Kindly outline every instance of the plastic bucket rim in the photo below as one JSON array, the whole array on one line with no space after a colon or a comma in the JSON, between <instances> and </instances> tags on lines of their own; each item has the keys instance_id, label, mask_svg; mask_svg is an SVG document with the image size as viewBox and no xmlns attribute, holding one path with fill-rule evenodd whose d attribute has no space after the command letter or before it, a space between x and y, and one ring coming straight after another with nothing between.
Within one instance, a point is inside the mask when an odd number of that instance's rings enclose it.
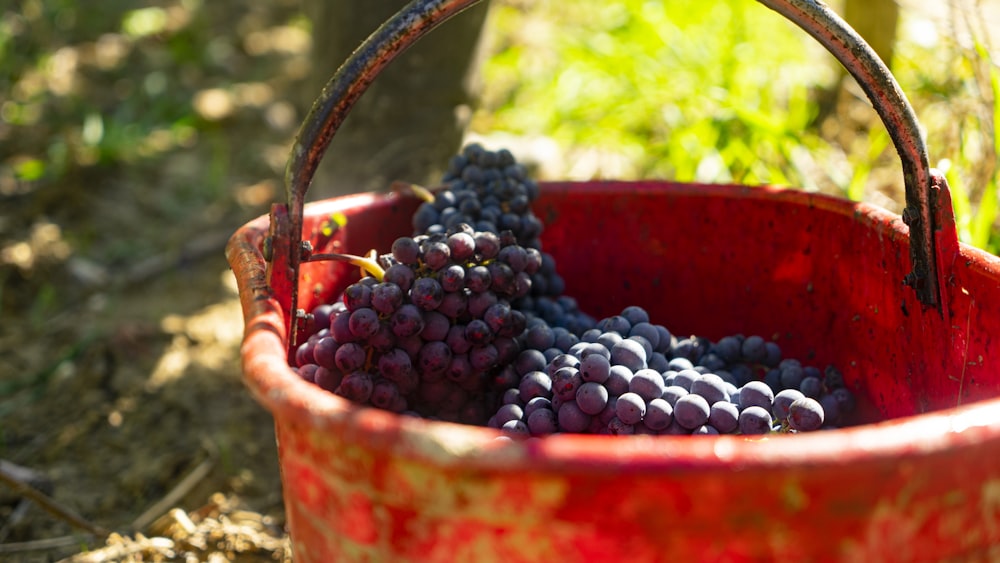
<instances>
[{"instance_id":1,"label":"plastic bucket rim","mask_svg":"<svg viewBox=\"0 0 1000 563\"><path fill-rule=\"evenodd\" d=\"M252 329L249 317L241 353L245 383L278 422L297 422L328 430L339 429L346 436L384 437L395 455L416 458L444 466L457 464L491 470L560 469L584 460L588 470L635 471L638 465L655 471L683 467L731 469L734 462L744 469L882 460L903 455L929 455L964 445L970 446L1000 440L1000 398L983 400L935 411L834 430L756 439L739 436L601 436L581 434L554 435L523 441L497 441L504 433L487 427L414 418L352 403L299 378L287 363L286 343L279 331L261 332L266 323ZM899 216L877 205L853 202L829 195L765 186L709 184L683 184L655 181L611 181L592 183L596 190L626 183L670 184L680 193L719 195L741 191L741 197L782 200L803 206L863 218L903 236L909 231ZM310 204L310 211L328 212L399 196L367 193L335 198ZM267 215L249 222L232 236L228 255L238 239L266 235ZM991 271L1000 272L1000 258L962 243L962 256L973 255ZM539 182L542 189L575 184L571 182ZM274 311L281 311L279 304L270 298ZM608 448L609 440L620 446Z\"/></svg>"}]
</instances>

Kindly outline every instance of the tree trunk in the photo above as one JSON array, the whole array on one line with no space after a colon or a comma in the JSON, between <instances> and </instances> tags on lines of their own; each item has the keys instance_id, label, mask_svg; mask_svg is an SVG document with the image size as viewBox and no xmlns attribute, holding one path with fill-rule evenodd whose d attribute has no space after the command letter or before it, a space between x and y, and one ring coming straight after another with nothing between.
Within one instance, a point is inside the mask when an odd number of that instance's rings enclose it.
<instances>
[{"instance_id":1,"label":"tree trunk","mask_svg":"<svg viewBox=\"0 0 1000 563\"><path fill-rule=\"evenodd\" d=\"M483 2L446 21L395 59L377 78L359 100L332 141L310 189L310 199L367 191L385 190L395 179L427 184L438 182L450 157L458 151L476 97L479 36L489 6ZM304 116L325 84L344 60L369 34L406 4L406 0L307 0L304 8L313 26L313 66L309 83L301 102Z\"/></svg>"}]
</instances>

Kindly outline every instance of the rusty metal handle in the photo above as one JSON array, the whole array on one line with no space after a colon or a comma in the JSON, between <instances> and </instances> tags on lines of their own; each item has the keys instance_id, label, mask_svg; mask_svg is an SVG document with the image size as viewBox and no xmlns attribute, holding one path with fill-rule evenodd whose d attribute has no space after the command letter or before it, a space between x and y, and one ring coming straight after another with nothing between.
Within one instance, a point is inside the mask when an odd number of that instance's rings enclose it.
<instances>
[{"instance_id":1,"label":"rusty metal handle","mask_svg":"<svg viewBox=\"0 0 1000 563\"><path fill-rule=\"evenodd\" d=\"M796 24L816 39L839 60L861 85L889 132L903 164L906 204L903 217L910 228L912 271L905 282L913 287L922 303L929 307L940 307L941 302L934 233L935 191L945 185L943 177L930 171L926 149L912 108L888 69L871 48L846 22L819 0L757 0ZM301 257L302 216L306 193L318 165L335 133L356 101L385 66L395 57L429 31L480 0L413 0L375 31L340 67L325 87L306 118L295 140L285 174L289 242L287 253L289 270L297 275ZM294 315L297 301L297 284L293 283L290 310Z\"/></svg>"}]
</instances>

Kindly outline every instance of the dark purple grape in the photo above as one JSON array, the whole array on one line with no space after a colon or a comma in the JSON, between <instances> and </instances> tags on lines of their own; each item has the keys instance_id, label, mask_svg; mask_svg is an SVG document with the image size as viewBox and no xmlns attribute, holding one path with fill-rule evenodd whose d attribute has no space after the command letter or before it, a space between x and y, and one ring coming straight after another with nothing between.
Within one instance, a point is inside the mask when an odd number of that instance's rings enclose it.
<instances>
[{"instance_id":1,"label":"dark purple grape","mask_svg":"<svg viewBox=\"0 0 1000 563\"><path fill-rule=\"evenodd\" d=\"M439 282L442 288L446 292L458 292L465 288L465 268L456 264L451 264L440 270L439 277Z\"/></svg>"},{"instance_id":2,"label":"dark purple grape","mask_svg":"<svg viewBox=\"0 0 1000 563\"><path fill-rule=\"evenodd\" d=\"M403 302L403 293L399 286L391 283L382 282L372 287L371 292L371 307L381 314L388 315L392 314Z\"/></svg>"},{"instance_id":3,"label":"dark purple grape","mask_svg":"<svg viewBox=\"0 0 1000 563\"><path fill-rule=\"evenodd\" d=\"M761 381L752 381L745 384L740 390L740 405L741 409L745 409L751 406L758 406L770 412L774 399L774 393L768 385Z\"/></svg>"},{"instance_id":4,"label":"dark purple grape","mask_svg":"<svg viewBox=\"0 0 1000 563\"><path fill-rule=\"evenodd\" d=\"M579 368L584 381L600 383L604 383L610 376L611 369L610 360L602 354L590 354L582 360Z\"/></svg>"},{"instance_id":5,"label":"dark purple grape","mask_svg":"<svg viewBox=\"0 0 1000 563\"><path fill-rule=\"evenodd\" d=\"M510 435L522 436L526 436L531 434L529 427L524 421L518 420L511 420L501 426L501 430Z\"/></svg>"},{"instance_id":6,"label":"dark purple grape","mask_svg":"<svg viewBox=\"0 0 1000 563\"><path fill-rule=\"evenodd\" d=\"M355 371L345 376L336 390L335 393L351 401L362 404L367 403L373 392L373 382L370 375L362 371Z\"/></svg>"},{"instance_id":7,"label":"dark purple grape","mask_svg":"<svg viewBox=\"0 0 1000 563\"><path fill-rule=\"evenodd\" d=\"M629 391L629 385L633 375L632 371L627 367L619 365L614 365L610 367L609 376L603 383L608 390L610 395L615 396L619 396Z\"/></svg>"},{"instance_id":8,"label":"dark purple grape","mask_svg":"<svg viewBox=\"0 0 1000 563\"><path fill-rule=\"evenodd\" d=\"M485 371L491 369L497 365L499 355L496 347L492 344L488 344L481 346L473 346L468 353L469 361L474 370L481 371Z\"/></svg>"},{"instance_id":9,"label":"dark purple grape","mask_svg":"<svg viewBox=\"0 0 1000 563\"><path fill-rule=\"evenodd\" d=\"M424 329L424 323L421 310L412 304L404 304L397 309L390 319L390 325L395 335L401 337L411 336L419 334Z\"/></svg>"},{"instance_id":10,"label":"dark purple grape","mask_svg":"<svg viewBox=\"0 0 1000 563\"><path fill-rule=\"evenodd\" d=\"M704 398L699 395L689 393L689 394L679 398L673 406L674 409L673 414L674 418L682 427L692 430L706 423L710 414L710 406Z\"/></svg>"},{"instance_id":11,"label":"dark purple grape","mask_svg":"<svg viewBox=\"0 0 1000 563\"><path fill-rule=\"evenodd\" d=\"M489 269L484 266L477 265L467 269L465 276L465 285L472 293L481 293L486 291L492 286L492 278Z\"/></svg>"},{"instance_id":12,"label":"dark purple grape","mask_svg":"<svg viewBox=\"0 0 1000 563\"><path fill-rule=\"evenodd\" d=\"M523 400L530 400L536 397L543 397L549 399L552 395L552 381L549 375L543 371L532 371L527 373L520 379L519 388L520 394Z\"/></svg>"},{"instance_id":13,"label":"dark purple grape","mask_svg":"<svg viewBox=\"0 0 1000 563\"><path fill-rule=\"evenodd\" d=\"M445 341L451 326L450 320L444 315L436 311L425 311L422 315L424 323L424 327L419 336L426 341Z\"/></svg>"},{"instance_id":14,"label":"dark purple grape","mask_svg":"<svg viewBox=\"0 0 1000 563\"><path fill-rule=\"evenodd\" d=\"M412 237L400 237L394 241L391 247L391 254L399 263L409 265L417 263L420 249L419 245Z\"/></svg>"},{"instance_id":15,"label":"dark purple grape","mask_svg":"<svg viewBox=\"0 0 1000 563\"><path fill-rule=\"evenodd\" d=\"M434 310L440 305L444 296L444 292L439 282L432 278L417 278L411 287L409 295L413 304L425 311Z\"/></svg>"},{"instance_id":16,"label":"dark purple grape","mask_svg":"<svg viewBox=\"0 0 1000 563\"><path fill-rule=\"evenodd\" d=\"M642 347L644 351L647 362L647 368L648 366L648 360L651 356L653 352L653 348L650 342L644 337L640 335L634 335L626 338L626 340L630 340L638 342Z\"/></svg>"},{"instance_id":17,"label":"dark purple grape","mask_svg":"<svg viewBox=\"0 0 1000 563\"><path fill-rule=\"evenodd\" d=\"M502 262L496 261L488 263L487 268L490 274L492 282L490 288L497 293L503 295L512 295L516 292L515 279L515 273L509 266Z\"/></svg>"},{"instance_id":18,"label":"dark purple grape","mask_svg":"<svg viewBox=\"0 0 1000 563\"><path fill-rule=\"evenodd\" d=\"M606 406L609 398L607 389L602 384L591 382L583 382L577 390L576 395L576 400L577 404L582 411L588 414L593 415L599 414Z\"/></svg>"},{"instance_id":19,"label":"dark purple grape","mask_svg":"<svg viewBox=\"0 0 1000 563\"><path fill-rule=\"evenodd\" d=\"M452 352L446 343L438 341L426 343L419 353L417 364L419 373L423 376L438 374L443 374L445 370L450 364L452 357Z\"/></svg>"},{"instance_id":20,"label":"dark purple grape","mask_svg":"<svg viewBox=\"0 0 1000 563\"><path fill-rule=\"evenodd\" d=\"M691 383L690 392L703 396L710 405L720 401L729 401L729 394L726 389L726 385L722 378L714 374L704 374Z\"/></svg>"},{"instance_id":21,"label":"dark purple grape","mask_svg":"<svg viewBox=\"0 0 1000 563\"><path fill-rule=\"evenodd\" d=\"M380 322L378 315L374 310L368 307L363 307L355 310L350 314L349 323L349 327L352 333L360 339L366 339L374 335L379 330Z\"/></svg>"},{"instance_id":22,"label":"dark purple grape","mask_svg":"<svg viewBox=\"0 0 1000 563\"><path fill-rule=\"evenodd\" d=\"M540 350L528 348L520 352L515 360L514 365L519 374L523 375L533 371L544 371L547 363L543 354Z\"/></svg>"},{"instance_id":23,"label":"dark purple grape","mask_svg":"<svg viewBox=\"0 0 1000 563\"><path fill-rule=\"evenodd\" d=\"M383 282L393 284L399 287L402 292L406 293L410 290L415 279L415 274L409 266L402 264L394 264L385 270L383 277Z\"/></svg>"},{"instance_id":24,"label":"dark purple grape","mask_svg":"<svg viewBox=\"0 0 1000 563\"><path fill-rule=\"evenodd\" d=\"M512 309L508 303L502 301L488 307L483 314L482 319L493 333L497 333L501 332L503 328L512 322Z\"/></svg>"},{"instance_id":25,"label":"dark purple grape","mask_svg":"<svg viewBox=\"0 0 1000 563\"><path fill-rule=\"evenodd\" d=\"M464 232L459 232L449 236L447 243L451 253L451 258L458 262L466 261L474 256L476 250L475 241L472 235ZM476 201L471 198L466 201Z\"/></svg>"},{"instance_id":26,"label":"dark purple grape","mask_svg":"<svg viewBox=\"0 0 1000 563\"><path fill-rule=\"evenodd\" d=\"M422 247L421 257L424 264L434 271L437 271L449 264L451 256L449 246L442 242L426 242Z\"/></svg>"},{"instance_id":27,"label":"dark purple grape","mask_svg":"<svg viewBox=\"0 0 1000 563\"><path fill-rule=\"evenodd\" d=\"M648 313L644 308L637 306L628 306L623 309L620 315L632 325L640 323L646 323L650 322L650 317Z\"/></svg>"},{"instance_id":28,"label":"dark purple grape","mask_svg":"<svg viewBox=\"0 0 1000 563\"><path fill-rule=\"evenodd\" d=\"M774 367L778 365L782 359L782 353L780 347L774 342L769 341L765 343L766 355L762 363L769 367Z\"/></svg>"},{"instance_id":29,"label":"dark purple grape","mask_svg":"<svg viewBox=\"0 0 1000 563\"><path fill-rule=\"evenodd\" d=\"M668 365L669 369L679 372L685 370L693 370L694 365L689 359L681 357L675 357L670 360Z\"/></svg>"},{"instance_id":30,"label":"dark purple grape","mask_svg":"<svg viewBox=\"0 0 1000 563\"><path fill-rule=\"evenodd\" d=\"M336 367L335 359L335 355L339 345L337 341L331 336L320 338L312 347L312 356L316 364L329 369Z\"/></svg>"},{"instance_id":31,"label":"dark purple grape","mask_svg":"<svg viewBox=\"0 0 1000 563\"><path fill-rule=\"evenodd\" d=\"M823 425L824 419L824 411L819 402L806 396L796 400L789 405L787 419L789 427L794 430L804 432L817 430Z\"/></svg>"},{"instance_id":32,"label":"dark purple grape","mask_svg":"<svg viewBox=\"0 0 1000 563\"><path fill-rule=\"evenodd\" d=\"M736 405L730 402L724 402L720 401L711 405L708 423L722 434L734 433L738 429L739 421L739 410Z\"/></svg>"},{"instance_id":33,"label":"dark purple grape","mask_svg":"<svg viewBox=\"0 0 1000 563\"><path fill-rule=\"evenodd\" d=\"M743 359L749 363L756 364L762 364L767 358L767 348L765 340L759 336L754 335L746 338L741 345L741 352Z\"/></svg>"},{"instance_id":34,"label":"dark purple grape","mask_svg":"<svg viewBox=\"0 0 1000 563\"><path fill-rule=\"evenodd\" d=\"M847 388L839 387L834 389L830 394L836 398L839 407L839 411L842 416L850 413L854 411L856 404L854 396Z\"/></svg>"},{"instance_id":35,"label":"dark purple grape","mask_svg":"<svg viewBox=\"0 0 1000 563\"><path fill-rule=\"evenodd\" d=\"M555 412L549 408L541 407L531 412L527 417L526 421L529 429L532 435L538 436L556 433L559 429Z\"/></svg>"},{"instance_id":36,"label":"dark purple grape","mask_svg":"<svg viewBox=\"0 0 1000 563\"><path fill-rule=\"evenodd\" d=\"M616 415L618 419L627 424L635 425L641 422L646 412L646 403L644 399L636 393L628 392L621 395L617 398L615 409Z\"/></svg>"},{"instance_id":37,"label":"dark purple grape","mask_svg":"<svg viewBox=\"0 0 1000 563\"><path fill-rule=\"evenodd\" d=\"M337 350L335 356L335 362L338 369L342 372L348 374L361 369L365 366L367 355L364 348L360 345L353 342L349 342L341 345Z\"/></svg>"},{"instance_id":38,"label":"dark purple grape","mask_svg":"<svg viewBox=\"0 0 1000 563\"><path fill-rule=\"evenodd\" d=\"M632 435L636 433L636 425L629 424L617 417L615 417L608 422L607 427L607 433L610 435Z\"/></svg>"},{"instance_id":39,"label":"dark purple grape","mask_svg":"<svg viewBox=\"0 0 1000 563\"><path fill-rule=\"evenodd\" d=\"M372 291L370 287L364 284L358 283L348 285L343 294L343 301L349 311L355 311L361 308L368 308L371 304L371 297Z\"/></svg>"},{"instance_id":40,"label":"dark purple grape","mask_svg":"<svg viewBox=\"0 0 1000 563\"><path fill-rule=\"evenodd\" d=\"M672 380L671 385L681 387L690 393L693 383L703 375L693 369L682 369L677 372Z\"/></svg>"},{"instance_id":41,"label":"dark purple grape","mask_svg":"<svg viewBox=\"0 0 1000 563\"><path fill-rule=\"evenodd\" d=\"M804 372L801 366L797 363L788 363L778 368L780 372L779 377L780 384L782 389L793 389L798 390L805 378Z\"/></svg>"},{"instance_id":42,"label":"dark purple grape","mask_svg":"<svg viewBox=\"0 0 1000 563\"><path fill-rule=\"evenodd\" d=\"M821 379L817 377L807 377L803 379L798 388L807 398L819 399L823 394L823 383Z\"/></svg>"},{"instance_id":43,"label":"dark purple grape","mask_svg":"<svg viewBox=\"0 0 1000 563\"><path fill-rule=\"evenodd\" d=\"M629 391L638 395L644 400L648 402L661 397L665 389L664 381L661 375L656 371L649 369L640 369L634 373L629 383Z\"/></svg>"},{"instance_id":44,"label":"dark purple grape","mask_svg":"<svg viewBox=\"0 0 1000 563\"><path fill-rule=\"evenodd\" d=\"M555 371L551 376L552 382L552 390L553 394L563 401L570 402L575 400L576 392L583 382L578 370L573 367L564 367Z\"/></svg>"},{"instance_id":45,"label":"dark purple grape","mask_svg":"<svg viewBox=\"0 0 1000 563\"><path fill-rule=\"evenodd\" d=\"M339 386L343 379L343 373L336 369L329 369L318 365L313 375L314 379L313 382L321 388L330 392L335 392Z\"/></svg>"},{"instance_id":46,"label":"dark purple grape","mask_svg":"<svg viewBox=\"0 0 1000 563\"><path fill-rule=\"evenodd\" d=\"M787 419L789 408L791 404L797 400L805 397L801 392L796 389L785 389L776 394L772 404L771 411L776 421L783 421Z\"/></svg>"},{"instance_id":47,"label":"dark purple grape","mask_svg":"<svg viewBox=\"0 0 1000 563\"><path fill-rule=\"evenodd\" d=\"M341 345L348 342L353 342L359 339L350 329L350 313L346 311L339 313L332 317L330 332L331 336Z\"/></svg>"},{"instance_id":48,"label":"dark purple grape","mask_svg":"<svg viewBox=\"0 0 1000 563\"><path fill-rule=\"evenodd\" d=\"M398 387L391 381L384 379L380 379L373 384L373 388L370 399L371 404L376 407L386 410L391 410L396 401L401 396Z\"/></svg>"},{"instance_id":49,"label":"dark purple grape","mask_svg":"<svg viewBox=\"0 0 1000 563\"><path fill-rule=\"evenodd\" d=\"M833 394L826 394L818 399L824 414L824 420L827 425L835 425L840 423L841 411L841 407L836 396Z\"/></svg>"},{"instance_id":50,"label":"dark purple grape","mask_svg":"<svg viewBox=\"0 0 1000 563\"><path fill-rule=\"evenodd\" d=\"M380 323L375 334L368 338L367 344L374 350L379 353L384 353L392 349L396 346L396 338L391 329L387 323Z\"/></svg>"},{"instance_id":51,"label":"dark purple grape","mask_svg":"<svg viewBox=\"0 0 1000 563\"><path fill-rule=\"evenodd\" d=\"M524 339L525 343L529 348L533 348L537 350L543 350L555 346L555 334L552 328L548 324L540 323L527 329Z\"/></svg>"},{"instance_id":52,"label":"dark purple grape","mask_svg":"<svg viewBox=\"0 0 1000 563\"><path fill-rule=\"evenodd\" d=\"M523 247L516 245L510 245L502 248L498 254L498 260L505 262L515 273L523 272L527 266L528 258L526 251Z\"/></svg>"},{"instance_id":53,"label":"dark purple grape","mask_svg":"<svg viewBox=\"0 0 1000 563\"><path fill-rule=\"evenodd\" d=\"M629 337L636 336L640 336L646 339L649 343L651 347L650 354L659 347L660 334L656 327L648 322L639 322L637 323L633 323L628 335Z\"/></svg>"},{"instance_id":54,"label":"dark purple grape","mask_svg":"<svg viewBox=\"0 0 1000 563\"><path fill-rule=\"evenodd\" d=\"M673 407L676 405L677 400L689 393L687 390L682 387L674 385L670 385L665 388L661 398Z\"/></svg>"},{"instance_id":55,"label":"dark purple grape","mask_svg":"<svg viewBox=\"0 0 1000 563\"><path fill-rule=\"evenodd\" d=\"M405 351L399 348L395 348L379 356L377 367L380 374L385 378L398 383L404 380L412 369L412 365L410 357Z\"/></svg>"},{"instance_id":56,"label":"dark purple grape","mask_svg":"<svg viewBox=\"0 0 1000 563\"><path fill-rule=\"evenodd\" d=\"M468 314L474 318L481 319L487 309L499 302L496 294L490 291L485 292L477 293L473 292L468 296L467 307Z\"/></svg>"},{"instance_id":57,"label":"dark purple grape","mask_svg":"<svg viewBox=\"0 0 1000 563\"><path fill-rule=\"evenodd\" d=\"M475 373L475 372L466 354L453 354L450 361L444 373L445 377L458 383L469 380Z\"/></svg>"},{"instance_id":58,"label":"dark purple grape","mask_svg":"<svg viewBox=\"0 0 1000 563\"><path fill-rule=\"evenodd\" d=\"M500 243L499 236L495 233L486 231L478 232L474 235L477 254L484 260L489 260L496 257L500 249Z\"/></svg>"},{"instance_id":59,"label":"dark purple grape","mask_svg":"<svg viewBox=\"0 0 1000 563\"><path fill-rule=\"evenodd\" d=\"M497 411L495 415L496 423L501 426L509 421L516 420L521 420L524 416L524 410L520 405L514 404L503 404Z\"/></svg>"},{"instance_id":60,"label":"dark purple grape","mask_svg":"<svg viewBox=\"0 0 1000 563\"><path fill-rule=\"evenodd\" d=\"M551 409L551 401L547 398L538 396L531 399L524 404L524 418L526 419L535 410L542 408ZM520 393L518 395L520 398Z\"/></svg>"},{"instance_id":61,"label":"dark purple grape","mask_svg":"<svg viewBox=\"0 0 1000 563\"><path fill-rule=\"evenodd\" d=\"M483 321L479 319L475 319L466 324L464 335L466 340L473 346L481 346L489 343L493 339L493 334L488 325Z\"/></svg>"},{"instance_id":62,"label":"dark purple grape","mask_svg":"<svg viewBox=\"0 0 1000 563\"><path fill-rule=\"evenodd\" d=\"M601 332L597 329L593 329L594 332L599 333L593 341L598 344L602 345L608 352L608 356L610 359L610 351L616 344L624 339L624 338L616 332L611 331L605 332Z\"/></svg>"},{"instance_id":63,"label":"dark purple grape","mask_svg":"<svg viewBox=\"0 0 1000 563\"><path fill-rule=\"evenodd\" d=\"M738 423L740 433L746 435L756 435L771 433L772 419L771 414L766 410L758 406L751 406L742 410L739 416Z\"/></svg>"},{"instance_id":64,"label":"dark purple grape","mask_svg":"<svg viewBox=\"0 0 1000 563\"><path fill-rule=\"evenodd\" d=\"M643 369L647 367L645 351L641 344L633 340L626 339L615 344L611 350L611 363L614 365L621 365L626 367L634 372Z\"/></svg>"},{"instance_id":65,"label":"dark purple grape","mask_svg":"<svg viewBox=\"0 0 1000 563\"><path fill-rule=\"evenodd\" d=\"M574 400L569 400L559 407L557 415L559 428L563 431L571 433L582 433L590 426L591 420L591 416L583 412L579 408ZM536 413L543 411L539 410Z\"/></svg>"},{"instance_id":66,"label":"dark purple grape","mask_svg":"<svg viewBox=\"0 0 1000 563\"><path fill-rule=\"evenodd\" d=\"M742 356L742 343L735 336L727 336L722 338L711 348L714 354L728 364L732 364L738 362Z\"/></svg>"},{"instance_id":67,"label":"dark purple grape","mask_svg":"<svg viewBox=\"0 0 1000 563\"><path fill-rule=\"evenodd\" d=\"M659 431L668 427L673 422L673 406L661 398L655 398L647 403L646 410L643 420L644 425L650 429L655 431Z\"/></svg>"}]
</instances>

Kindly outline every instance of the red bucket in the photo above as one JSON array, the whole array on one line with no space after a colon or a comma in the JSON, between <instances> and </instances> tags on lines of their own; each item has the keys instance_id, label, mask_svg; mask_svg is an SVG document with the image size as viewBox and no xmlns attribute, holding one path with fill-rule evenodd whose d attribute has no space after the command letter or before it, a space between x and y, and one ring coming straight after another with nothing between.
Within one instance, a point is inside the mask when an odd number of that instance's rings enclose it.
<instances>
[{"instance_id":1,"label":"red bucket","mask_svg":"<svg viewBox=\"0 0 1000 563\"><path fill-rule=\"evenodd\" d=\"M543 183L534 211L547 224L542 239L582 309L599 318L638 303L674 332L716 338L733 333L758 334L777 341L787 356L837 366L864 407L868 423L838 430L754 439L742 437L556 435L523 441L498 441L495 429L410 418L356 405L302 380L288 365L295 337L294 311L330 301L358 277L356 268L339 262L301 262L300 240L308 240L317 252L388 249L396 237L406 235L418 200L400 195L357 195L301 206L314 166L349 107L390 56L473 0L417 0L388 22L337 72L304 127L289 167L289 203L239 229L226 252L237 278L246 325L242 356L246 384L275 418L288 523L296 561L636 561L683 560L890 561L996 560L1000 555L1000 364L993 362L1000 330L1000 258L958 243L946 184L926 167L927 159L908 106L884 68L849 28L820 4L802 0L765 2L823 41L866 87L903 157L909 201L906 219L873 206L815 194L758 187L641 182ZM341 212L348 222L331 237L324 235L324 224Z\"/></svg>"}]
</instances>

